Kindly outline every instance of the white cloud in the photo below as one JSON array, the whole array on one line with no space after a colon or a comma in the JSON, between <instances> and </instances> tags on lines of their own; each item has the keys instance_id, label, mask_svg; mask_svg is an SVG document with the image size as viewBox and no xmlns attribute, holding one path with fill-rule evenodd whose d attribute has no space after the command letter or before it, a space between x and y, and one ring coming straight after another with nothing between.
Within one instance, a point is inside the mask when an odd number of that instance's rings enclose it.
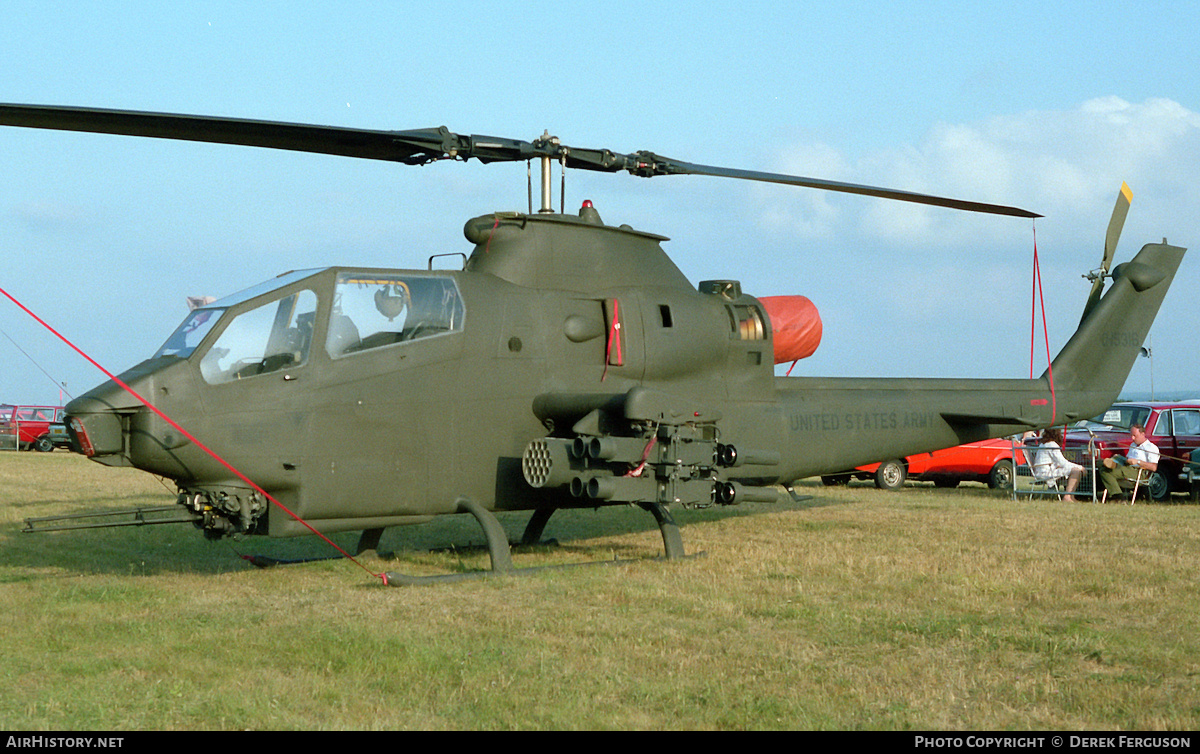
<instances>
[{"instance_id":1,"label":"white cloud","mask_svg":"<svg viewBox=\"0 0 1200 754\"><path fill-rule=\"evenodd\" d=\"M1171 100L1156 97L1138 104L1112 96L1089 100L1070 110L1036 111L995 117L979 123L935 125L919 144L873 153L852 162L825 144L793 145L780 159L776 169L785 173L800 168L804 174L951 197L1019 206L1046 215L1043 223L1068 236L1080 233L1093 237L1101 235L1121 180L1128 181L1136 193L1161 203L1147 214L1161 223L1172 217L1176 226L1193 221L1200 197L1192 172L1200 160L1200 115ZM998 243L1013 235L1012 219L996 220L951 210L853 197L832 196L819 203L810 198L780 198L765 205L760 215L762 224L775 229L790 221L795 232L811 236L853 238L857 233L869 240L918 248L941 248Z\"/></svg>"},{"instance_id":2,"label":"white cloud","mask_svg":"<svg viewBox=\"0 0 1200 754\"><path fill-rule=\"evenodd\" d=\"M769 232L791 234L800 239L830 239L835 237L843 216L841 209L834 203L830 192L810 189L781 190L778 186L756 185L747 196L757 212L760 224ZM792 144L782 149L779 156L780 165L769 171L793 175L831 180L850 181L853 170L837 150L824 143Z\"/></svg>"}]
</instances>

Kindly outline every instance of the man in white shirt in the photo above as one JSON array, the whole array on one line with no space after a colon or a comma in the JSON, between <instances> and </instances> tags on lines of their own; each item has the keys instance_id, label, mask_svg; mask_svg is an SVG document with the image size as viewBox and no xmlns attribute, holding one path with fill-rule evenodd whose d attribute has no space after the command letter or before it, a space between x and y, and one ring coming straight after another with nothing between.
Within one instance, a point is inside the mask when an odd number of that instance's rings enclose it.
<instances>
[{"instance_id":1,"label":"man in white shirt","mask_svg":"<svg viewBox=\"0 0 1200 754\"><path fill-rule=\"evenodd\" d=\"M1121 494L1120 481L1125 480L1134 481L1139 473L1146 472L1142 481L1145 482L1148 475L1156 470L1159 458L1159 448L1147 439L1142 426L1135 424L1130 427L1130 434L1132 441L1126 456L1115 455L1104 461L1105 469L1100 472L1100 479L1105 488L1105 498Z\"/></svg>"}]
</instances>

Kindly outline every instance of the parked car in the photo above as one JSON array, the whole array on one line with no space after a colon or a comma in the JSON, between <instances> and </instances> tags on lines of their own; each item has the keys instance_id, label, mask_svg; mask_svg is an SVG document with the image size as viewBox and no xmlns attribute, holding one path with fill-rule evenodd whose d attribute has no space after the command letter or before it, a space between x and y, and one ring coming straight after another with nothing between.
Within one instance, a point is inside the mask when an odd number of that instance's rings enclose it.
<instances>
[{"instance_id":1,"label":"parked car","mask_svg":"<svg viewBox=\"0 0 1200 754\"><path fill-rule=\"evenodd\" d=\"M823 476L822 481L827 485L842 484L852 478L873 479L877 487L888 490L900 488L907 479L931 481L938 487L953 488L963 481L977 481L987 483L992 489L1011 489L1014 471L1012 439L999 438L965 444L945 449L862 466L842 474Z\"/></svg>"},{"instance_id":2,"label":"parked car","mask_svg":"<svg viewBox=\"0 0 1200 754\"><path fill-rule=\"evenodd\" d=\"M1189 453L1188 456L1189 463L1183 469L1179 476L1180 484L1190 492L1190 497L1193 502L1200 502L1200 454L1195 454Z\"/></svg>"},{"instance_id":3,"label":"parked car","mask_svg":"<svg viewBox=\"0 0 1200 754\"><path fill-rule=\"evenodd\" d=\"M62 420L64 407L44 406L20 406L9 404L0 404L0 428L0 435L15 436L16 447L23 450L34 449L45 452L51 451L56 447L70 447L70 442L66 428Z\"/></svg>"},{"instance_id":4,"label":"parked car","mask_svg":"<svg viewBox=\"0 0 1200 754\"><path fill-rule=\"evenodd\" d=\"M1151 497L1156 500L1166 499L1172 491L1190 492L1190 484L1186 478L1188 459L1192 452L1200 446L1200 402L1124 402L1115 404L1101 414L1088 420L1078 422L1066 432L1064 446L1085 454L1090 447L1094 447L1097 463L1115 454L1126 454L1131 441L1128 428L1134 423L1142 424L1147 438L1158 447L1161 454L1157 469L1146 482Z\"/></svg>"}]
</instances>

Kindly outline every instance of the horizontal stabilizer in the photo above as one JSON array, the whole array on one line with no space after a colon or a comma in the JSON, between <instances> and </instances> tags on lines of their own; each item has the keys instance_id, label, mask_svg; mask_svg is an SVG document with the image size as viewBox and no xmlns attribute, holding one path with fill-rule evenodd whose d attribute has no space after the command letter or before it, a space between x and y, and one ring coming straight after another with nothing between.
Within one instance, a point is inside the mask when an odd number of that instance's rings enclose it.
<instances>
[{"instance_id":1,"label":"horizontal stabilizer","mask_svg":"<svg viewBox=\"0 0 1200 754\"><path fill-rule=\"evenodd\" d=\"M1001 415L981 413L974 414L942 412L941 416L946 422L955 427L965 427L988 424L995 425L1008 425L1020 427L1036 427L1044 423L1043 418L1034 416L1023 416Z\"/></svg>"}]
</instances>

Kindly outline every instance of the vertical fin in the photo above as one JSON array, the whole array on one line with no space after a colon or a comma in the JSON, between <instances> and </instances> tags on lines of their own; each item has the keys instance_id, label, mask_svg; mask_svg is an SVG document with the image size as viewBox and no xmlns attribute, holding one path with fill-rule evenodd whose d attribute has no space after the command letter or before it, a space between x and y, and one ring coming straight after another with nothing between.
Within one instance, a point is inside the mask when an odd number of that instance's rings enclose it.
<instances>
[{"instance_id":1,"label":"vertical fin","mask_svg":"<svg viewBox=\"0 0 1200 754\"><path fill-rule=\"evenodd\" d=\"M1072 410L1071 405L1090 405L1095 401L1106 404L1117 397L1147 336L1185 251L1185 249L1164 244L1147 244L1131 261L1113 268L1111 286L1085 316L1078 329L1054 360L1052 365L1059 397L1060 416L1078 417L1078 409Z\"/></svg>"}]
</instances>

